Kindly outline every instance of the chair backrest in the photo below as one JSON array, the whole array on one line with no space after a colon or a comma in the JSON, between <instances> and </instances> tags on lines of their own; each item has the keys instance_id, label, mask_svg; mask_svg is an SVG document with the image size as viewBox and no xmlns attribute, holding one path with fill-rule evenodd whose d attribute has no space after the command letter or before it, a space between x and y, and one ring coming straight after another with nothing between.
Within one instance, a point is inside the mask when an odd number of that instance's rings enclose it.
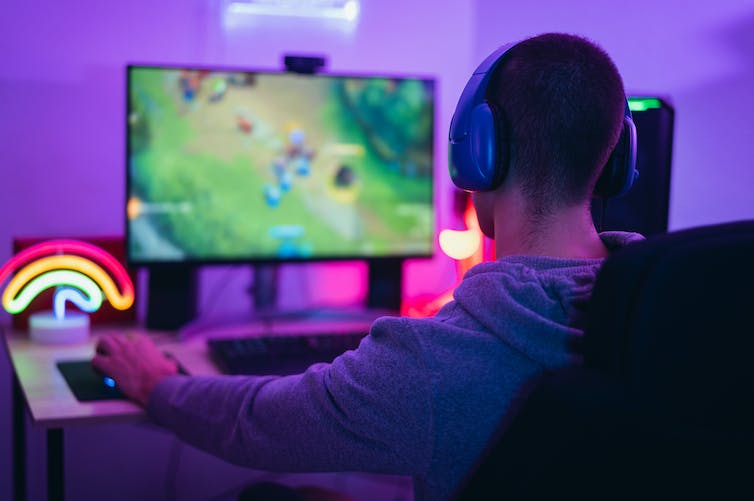
<instances>
[{"instance_id":1,"label":"chair backrest","mask_svg":"<svg viewBox=\"0 0 754 501\"><path fill-rule=\"evenodd\" d=\"M754 463L754 220L691 229L660 236L630 246L611 255L600 270L593 292L584 338L585 366L546 374L533 388L520 411L508 422L502 424L476 468L454 498L459 499L540 499L550 496L596 499L673 498L708 496L754 499L754 482L749 480Z\"/></svg>"}]
</instances>

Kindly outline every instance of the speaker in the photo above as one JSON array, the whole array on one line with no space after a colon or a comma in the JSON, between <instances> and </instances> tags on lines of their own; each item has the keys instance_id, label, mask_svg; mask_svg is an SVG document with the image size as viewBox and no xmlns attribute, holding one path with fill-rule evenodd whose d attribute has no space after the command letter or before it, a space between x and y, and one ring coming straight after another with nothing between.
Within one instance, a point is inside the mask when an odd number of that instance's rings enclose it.
<instances>
[{"instance_id":1,"label":"speaker","mask_svg":"<svg viewBox=\"0 0 754 501\"><path fill-rule=\"evenodd\" d=\"M402 287L403 283L402 276L403 259L389 258L368 261L368 287L366 301L366 307L369 309L382 310L388 310L398 313L401 309Z\"/></svg>"},{"instance_id":2,"label":"speaker","mask_svg":"<svg viewBox=\"0 0 754 501\"><path fill-rule=\"evenodd\" d=\"M633 117L640 140L637 150L637 168L641 173L628 193L621 197L607 201L603 215L601 200L595 200L592 204L592 216L596 226L604 231L611 230L637 232L647 236L667 233L668 226L672 155L674 128L674 109L667 99L655 96L629 96L628 101L633 110Z\"/></svg>"},{"instance_id":3,"label":"speaker","mask_svg":"<svg viewBox=\"0 0 754 501\"><path fill-rule=\"evenodd\" d=\"M197 270L179 266L154 267L149 270L147 308L145 322L147 328L161 330L175 330L194 319L196 315L197 291Z\"/></svg>"}]
</instances>

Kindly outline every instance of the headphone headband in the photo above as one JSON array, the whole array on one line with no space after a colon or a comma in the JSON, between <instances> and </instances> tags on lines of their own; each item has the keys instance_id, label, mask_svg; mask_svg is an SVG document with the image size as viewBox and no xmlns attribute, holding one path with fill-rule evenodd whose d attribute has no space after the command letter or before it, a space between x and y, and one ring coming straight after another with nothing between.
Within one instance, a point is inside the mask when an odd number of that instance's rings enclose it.
<instances>
[{"instance_id":1,"label":"headphone headband","mask_svg":"<svg viewBox=\"0 0 754 501\"><path fill-rule=\"evenodd\" d=\"M485 99L485 94L487 85L494 69L501 61L504 54L516 44L509 43L499 48L487 57L475 70L463 90L451 122L450 133L450 140L462 140L468 133L468 127L470 124L467 116L473 107L469 104L483 102Z\"/></svg>"}]
</instances>

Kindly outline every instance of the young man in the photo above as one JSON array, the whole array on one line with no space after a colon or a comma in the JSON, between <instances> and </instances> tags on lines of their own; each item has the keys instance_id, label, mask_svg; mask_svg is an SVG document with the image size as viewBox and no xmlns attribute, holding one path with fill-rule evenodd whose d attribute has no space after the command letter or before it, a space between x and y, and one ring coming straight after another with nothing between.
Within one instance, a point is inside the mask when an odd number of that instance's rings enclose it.
<instances>
[{"instance_id":1,"label":"young man","mask_svg":"<svg viewBox=\"0 0 754 501\"><path fill-rule=\"evenodd\" d=\"M506 52L492 72L483 94L493 111L499 146L507 145L505 176L494 174L495 183L473 194L481 229L495 240L497 261L480 264L468 272L454 294L456 298L431 319L379 318L357 350L345 353L330 364L315 365L301 375L282 377L187 377L176 374L175 364L163 356L145 336L129 339L109 336L100 339L94 365L114 378L125 394L147 408L150 417L189 443L236 463L260 469L287 471L364 471L405 475L414 477L416 499L445 499L453 493L526 383L546 370L579 363L580 355L575 351L585 309L597 271L610 250L642 237L630 233L597 234L588 210L596 182L624 127L625 96L621 78L609 57L600 48L577 36L549 34L521 41Z\"/></svg>"}]
</instances>

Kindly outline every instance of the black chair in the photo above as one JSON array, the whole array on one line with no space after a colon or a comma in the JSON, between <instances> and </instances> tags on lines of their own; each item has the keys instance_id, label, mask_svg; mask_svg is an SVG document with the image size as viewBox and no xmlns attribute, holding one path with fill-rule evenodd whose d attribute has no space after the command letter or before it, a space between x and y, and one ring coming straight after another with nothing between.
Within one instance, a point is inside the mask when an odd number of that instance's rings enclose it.
<instances>
[{"instance_id":1,"label":"black chair","mask_svg":"<svg viewBox=\"0 0 754 501\"><path fill-rule=\"evenodd\" d=\"M501 425L478 465L455 496L455 500L516 499L754 499L754 221L695 228L661 236L630 246L610 256L599 273L592 296L584 339L584 367L548 373L537 382L514 417Z\"/></svg>"}]
</instances>

